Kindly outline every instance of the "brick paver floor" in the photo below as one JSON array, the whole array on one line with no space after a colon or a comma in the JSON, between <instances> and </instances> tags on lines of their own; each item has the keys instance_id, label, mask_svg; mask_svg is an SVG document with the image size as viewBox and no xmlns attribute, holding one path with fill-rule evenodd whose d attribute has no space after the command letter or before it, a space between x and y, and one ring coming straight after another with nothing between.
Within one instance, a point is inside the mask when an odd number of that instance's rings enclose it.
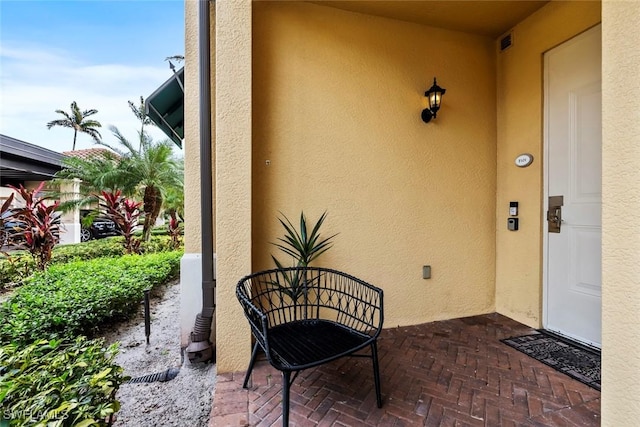
<instances>
[{"instance_id":1,"label":"brick paver floor","mask_svg":"<svg viewBox=\"0 0 640 427\"><path fill-rule=\"evenodd\" d=\"M299 427L318 426L598 426L600 422L600 392L572 379L500 342L504 338L531 333L532 329L501 315L491 314L405 327L385 329L378 340L383 404L382 408L376 407L371 361L367 359L346 358L301 373L291 387L290 425ZM218 375L209 426L281 426L281 375L263 360L255 366L249 390L242 389L244 372Z\"/></svg>"}]
</instances>

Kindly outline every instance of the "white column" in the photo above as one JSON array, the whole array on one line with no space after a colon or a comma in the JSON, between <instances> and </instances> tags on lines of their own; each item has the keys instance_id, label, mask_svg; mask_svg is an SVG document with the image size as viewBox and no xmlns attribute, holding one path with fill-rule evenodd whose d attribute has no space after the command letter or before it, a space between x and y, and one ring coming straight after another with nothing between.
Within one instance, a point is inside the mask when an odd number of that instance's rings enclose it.
<instances>
[{"instance_id":1,"label":"white column","mask_svg":"<svg viewBox=\"0 0 640 427\"><path fill-rule=\"evenodd\" d=\"M72 210L63 214L61 219L62 227L60 231L60 240L59 244L72 244L80 242L80 232L81 228L80 221L80 209L77 207ZM61 202L72 200L77 200L79 197L80 179L73 179L62 184L60 190L62 194L61 198Z\"/></svg>"}]
</instances>

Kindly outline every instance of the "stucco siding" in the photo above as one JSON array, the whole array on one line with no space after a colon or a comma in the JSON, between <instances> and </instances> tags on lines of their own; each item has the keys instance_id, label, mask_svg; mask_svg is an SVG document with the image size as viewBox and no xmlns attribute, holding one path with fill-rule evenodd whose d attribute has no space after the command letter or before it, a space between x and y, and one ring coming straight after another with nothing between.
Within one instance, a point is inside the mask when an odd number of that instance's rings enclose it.
<instances>
[{"instance_id":1,"label":"stucco siding","mask_svg":"<svg viewBox=\"0 0 640 427\"><path fill-rule=\"evenodd\" d=\"M252 70L252 5L250 0L232 1L219 1L215 3L215 45L216 51L215 66L216 74L215 97L215 185L216 201L215 205L216 237L216 297L219 301L216 310L218 372L228 372L246 369L251 349L250 330L235 296L235 285L242 276L251 272L251 223L252 217L251 188L252 102L251 98Z\"/></svg>"},{"instance_id":2,"label":"stucco siding","mask_svg":"<svg viewBox=\"0 0 640 427\"><path fill-rule=\"evenodd\" d=\"M608 427L637 425L640 416L640 314L640 226L636 220L640 211L640 50L640 2L604 1L603 6L603 210L603 324L602 425Z\"/></svg>"},{"instance_id":3,"label":"stucco siding","mask_svg":"<svg viewBox=\"0 0 640 427\"><path fill-rule=\"evenodd\" d=\"M517 25L512 31L513 45L502 53L498 53L497 65L497 133L498 137L497 158L496 256L496 311L533 327L540 327L542 319L542 267L543 169L543 53L600 22L600 2L552 2ZM510 201L519 201L520 230L516 232L506 230ZM534 163L526 168L517 168L514 163L515 158L521 153L531 153L534 157Z\"/></svg>"},{"instance_id":4,"label":"stucco siding","mask_svg":"<svg viewBox=\"0 0 640 427\"><path fill-rule=\"evenodd\" d=\"M184 234L185 238L185 253L201 253L200 237L201 233L200 208L200 168L199 151L200 143L199 120L199 98L198 47L198 2L192 1L185 1L185 94L184 98L185 122L184 156L185 166L184 180L185 226Z\"/></svg>"},{"instance_id":5,"label":"stucco siding","mask_svg":"<svg viewBox=\"0 0 640 427\"><path fill-rule=\"evenodd\" d=\"M299 2L258 2L254 4L253 31L253 230L253 270L274 266L269 254L278 254L272 243L284 232L276 220L279 210L296 223L302 209L312 223L326 210L325 235L337 233L334 247L318 260L318 264L344 270L385 289L385 327L494 312L495 252L495 211L496 101L494 44L492 39ZM434 76L446 91L438 118L426 125L419 116L426 103L424 92L432 85ZM422 265L432 265L432 279L422 280Z\"/></svg>"}]
</instances>

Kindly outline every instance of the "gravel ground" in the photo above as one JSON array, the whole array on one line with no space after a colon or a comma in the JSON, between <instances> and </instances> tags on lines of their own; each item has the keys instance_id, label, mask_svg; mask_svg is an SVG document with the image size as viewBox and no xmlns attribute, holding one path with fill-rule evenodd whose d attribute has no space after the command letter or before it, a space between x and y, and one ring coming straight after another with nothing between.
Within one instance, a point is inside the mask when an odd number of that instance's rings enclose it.
<instances>
[{"instance_id":1,"label":"gravel ground","mask_svg":"<svg viewBox=\"0 0 640 427\"><path fill-rule=\"evenodd\" d=\"M116 359L117 363L124 368L125 374L133 378L163 372L170 368L179 368L179 374L172 380L164 382L122 384L116 396L121 404L114 426L133 426L137 427L166 426L192 427L207 426L211 409L211 404L216 376L215 365L211 363L192 365L185 354L184 363L181 356L178 319L180 298L178 281L176 281L151 294L151 324L150 345L146 344L143 311L142 305L138 316L132 321L114 326L115 330L104 335L107 343L120 341L120 351Z\"/></svg>"}]
</instances>

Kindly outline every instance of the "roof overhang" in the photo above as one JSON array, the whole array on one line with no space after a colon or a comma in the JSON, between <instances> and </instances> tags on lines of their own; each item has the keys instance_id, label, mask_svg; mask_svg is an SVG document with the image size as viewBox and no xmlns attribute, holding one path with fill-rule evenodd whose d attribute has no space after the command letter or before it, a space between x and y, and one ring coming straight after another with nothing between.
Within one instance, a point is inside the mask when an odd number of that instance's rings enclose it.
<instances>
[{"instance_id":1,"label":"roof overhang","mask_svg":"<svg viewBox=\"0 0 640 427\"><path fill-rule=\"evenodd\" d=\"M26 181L40 181L52 179L56 173L62 169L62 164L63 154L4 135L0 135L0 183L3 185L10 183L14 184Z\"/></svg>"},{"instance_id":2,"label":"roof overhang","mask_svg":"<svg viewBox=\"0 0 640 427\"><path fill-rule=\"evenodd\" d=\"M145 104L146 115L177 145L182 149L182 141L184 137L184 66L180 70L176 71L172 77L166 81L147 98Z\"/></svg>"}]
</instances>

